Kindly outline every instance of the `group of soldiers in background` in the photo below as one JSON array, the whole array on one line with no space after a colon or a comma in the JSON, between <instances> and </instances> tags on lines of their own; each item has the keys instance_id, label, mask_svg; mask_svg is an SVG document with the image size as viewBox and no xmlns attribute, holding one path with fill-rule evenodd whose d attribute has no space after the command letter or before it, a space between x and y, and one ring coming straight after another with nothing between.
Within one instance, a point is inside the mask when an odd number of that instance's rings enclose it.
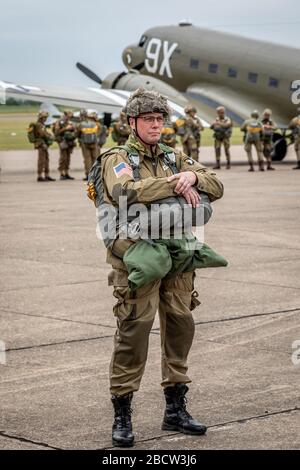
<instances>
[{"instance_id":1,"label":"group of soldiers in background","mask_svg":"<svg viewBox=\"0 0 300 470\"><path fill-rule=\"evenodd\" d=\"M244 147L247 154L249 165L249 171L254 171L254 162L252 154L252 147L255 147L257 154L259 171L264 171L264 157L267 163L266 170L275 170L272 166L272 153L274 146L273 137L278 127L272 118L272 111L269 109L265 109L260 119L258 111L253 111L250 118L244 121L241 127L241 131L244 132ZM201 132L204 128L200 120L196 115L197 111L195 107L187 106L185 109L185 117L176 121L175 123L168 122L162 132L162 141L171 147L175 148L177 140L175 136L180 135L183 152L194 159L198 161L201 141ZM233 122L225 113L225 106L219 106L216 110L217 115L210 127L213 131L216 164L213 169L221 169L221 149L223 145L227 162L226 166L227 170L231 168L230 146L230 139L232 134ZM298 115L289 123L289 128L292 132L292 138L294 142L297 159L297 166L293 169L300 169L300 108L297 109Z\"/></svg>"},{"instance_id":2,"label":"group of soldiers in background","mask_svg":"<svg viewBox=\"0 0 300 470\"><path fill-rule=\"evenodd\" d=\"M266 108L261 119L259 119L259 114L257 111L253 111L250 118L244 121L240 129L245 133L245 150L247 154L249 165L250 166L249 171L254 171L254 162L252 154L252 147L256 148L259 170L264 172L264 156L267 162L267 170L274 170L271 164L272 160L273 139L273 135L277 128L277 124L271 119L272 111Z\"/></svg>"},{"instance_id":3,"label":"group of soldiers in background","mask_svg":"<svg viewBox=\"0 0 300 470\"><path fill-rule=\"evenodd\" d=\"M82 151L85 174L84 180L87 180L89 171L97 157L101 152L101 148L105 143L109 132L106 126L102 124L96 112L89 112L81 109L78 122L74 121L72 112L65 111L62 117L55 122L51 127L45 125L49 114L44 111L39 112L37 122L30 124L28 131L28 137L38 151L38 174L37 181L56 181L49 175L49 157L48 148L55 140L58 144L60 153L58 169L60 173L60 180L73 180L69 173L71 155L78 139ZM244 132L244 142L249 164L249 171L254 171L254 162L252 154L252 147L256 148L259 169L264 172L264 156L267 164L267 170L274 170L272 165L273 136L278 127L272 118L272 112L269 108L264 110L261 120L257 111L253 111L250 118L244 121L240 129ZM185 109L185 116L174 122L166 122L161 134L161 142L175 149L179 135L184 153L198 162L201 140L201 133L204 129L195 107L188 105ZM213 131L216 164L213 169L221 169L221 149L223 145L227 163L225 168L230 169L231 165L230 150L230 139L232 134L233 122L225 113L225 108L221 106L216 109L217 116L210 127ZM118 120L112 124L111 132L112 138L117 146L124 145L131 132L130 127L127 122L125 114L121 112ZM300 169L300 108L298 108L298 115L289 123L289 128L292 132L297 158L297 166L293 169Z\"/></svg>"},{"instance_id":4,"label":"group of soldiers in background","mask_svg":"<svg viewBox=\"0 0 300 470\"><path fill-rule=\"evenodd\" d=\"M60 180L71 180L75 179L69 173L71 155L76 145L77 139L82 151L85 174L84 181L87 181L89 172L98 155L101 153L101 148L105 143L109 133L107 127L101 123L96 112L89 113L85 110L81 110L77 122L73 119L73 113L69 111L65 111L62 117L55 122L52 126L45 126L49 115L47 111L41 111L38 115L37 123L31 123L28 130L28 137L30 141L38 151L38 182L55 181L49 174L49 147L55 141L58 143L60 156L59 157L58 171L60 172ZM117 145L123 145L129 136L130 132L130 128L126 121L124 114L121 112L118 121L113 124L112 131L112 137Z\"/></svg>"},{"instance_id":5,"label":"group of soldiers in background","mask_svg":"<svg viewBox=\"0 0 300 470\"><path fill-rule=\"evenodd\" d=\"M69 173L71 155L76 144L77 139L82 151L85 173L85 181L94 162L101 151L101 147L105 143L108 133L106 126L100 123L96 112L89 113L85 110L81 110L78 122L74 121L72 112L66 110L62 117L55 122L52 126L46 126L46 122L48 117L48 112L42 111L38 114L38 119L36 123L31 123L28 132L28 137L38 151L38 176L37 181L41 182L46 181L55 181L49 175L49 158L48 147L55 141L58 143L60 155L58 169L60 173L60 180L71 180L75 179Z\"/></svg>"},{"instance_id":6,"label":"group of soldiers in background","mask_svg":"<svg viewBox=\"0 0 300 470\"><path fill-rule=\"evenodd\" d=\"M274 120L272 118L272 111L269 109L265 109L262 117L260 120L258 111L252 111L250 119L245 120L240 129L245 133L244 142L245 140L245 148L247 155L250 168L249 171L254 171L254 162L252 154L252 147L255 147L257 155L259 170L264 172L264 156L267 162L267 170L275 170L272 166L272 153L274 145L273 141L273 137L278 127ZM291 136L293 141L297 159L297 165L292 169L300 169L300 107L297 110L298 115L290 121L288 128L292 132Z\"/></svg>"},{"instance_id":7,"label":"group of soldiers in background","mask_svg":"<svg viewBox=\"0 0 300 470\"><path fill-rule=\"evenodd\" d=\"M165 144L173 148L175 148L177 141L177 136L179 136L182 144L183 152L198 162L201 139L201 132L204 128L200 120L197 116L197 111L195 107L191 106L186 106L184 110L185 112L185 117L178 119L174 124L170 121L165 123L161 136L161 141Z\"/></svg>"}]
</instances>

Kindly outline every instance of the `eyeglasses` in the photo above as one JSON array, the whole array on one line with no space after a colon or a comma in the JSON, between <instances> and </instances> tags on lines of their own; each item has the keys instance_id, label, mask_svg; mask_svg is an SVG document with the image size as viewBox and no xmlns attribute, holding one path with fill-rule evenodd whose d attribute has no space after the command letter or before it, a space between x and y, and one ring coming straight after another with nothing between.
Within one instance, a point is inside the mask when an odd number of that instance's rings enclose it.
<instances>
[{"instance_id":1,"label":"eyeglasses","mask_svg":"<svg viewBox=\"0 0 300 470\"><path fill-rule=\"evenodd\" d=\"M141 119L148 124L152 124L156 121L159 124L163 124L165 120L163 116L157 116L159 117L151 116L140 116L140 120Z\"/></svg>"}]
</instances>

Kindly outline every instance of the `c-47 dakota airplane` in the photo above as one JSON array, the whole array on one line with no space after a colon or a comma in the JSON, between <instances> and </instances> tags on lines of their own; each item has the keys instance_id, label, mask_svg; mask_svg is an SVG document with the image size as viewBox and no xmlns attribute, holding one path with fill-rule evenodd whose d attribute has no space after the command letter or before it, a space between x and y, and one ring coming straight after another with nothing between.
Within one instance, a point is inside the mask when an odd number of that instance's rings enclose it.
<instances>
[{"instance_id":1,"label":"c-47 dakota airplane","mask_svg":"<svg viewBox=\"0 0 300 470\"><path fill-rule=\"evenodd\" d=\"M130 92L141 86L159 91L167 96L176 116L183 114L183 107L189 102L197 107L199 116L206 126L215 116L215 108L220 105L224 105L228 114L238 126L256 108L260 113L266 108L272 108L274 119L281 129L285 129L291 118L295 115L297 101L291 99L300 91L300 49L197 27L188 22L182 22L177 25L156 27L148 30L142 35L138 44L128 46L123 52L123 62L128 70L110 74L103 80L96 74L80 63L76 64L79 69L98 84L97 88L80 89L76 90L53 87L41 88L18 85L6 82L0 84L8 96L70 106L92 108L100 112L115 113L122 109ZM275 159L281 159L285 156L287 144L285 136L276 134L277 143L275 155Z\"/></svg>"}]
</instances>

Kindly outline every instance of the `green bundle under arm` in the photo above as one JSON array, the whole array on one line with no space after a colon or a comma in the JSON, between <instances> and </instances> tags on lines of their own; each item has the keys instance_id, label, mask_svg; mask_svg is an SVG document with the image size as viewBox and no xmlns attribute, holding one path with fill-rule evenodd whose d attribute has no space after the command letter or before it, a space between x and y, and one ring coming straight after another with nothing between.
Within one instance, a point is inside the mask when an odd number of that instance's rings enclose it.
<instances>
[{"instance_id":1,"label":"green bundle under arm","mask_svg":"<svg viewBox=\"0 0 300 470\"><path fill-rule=\"evenodd\" d=\"M174 275L180 272L190 271L197 269L212 267L220 267L227 266L227 260L213 250L206 244L201 245L201 247L191 251L188 239L184 238L179 240L170 239L168 240L160 239L152 241L150 240L139 240L128 249L125 253L123 259L129 274L128 279L131 290L139 288L155 280L161 279L167 276Z\"/></svg>"}]
</instances>

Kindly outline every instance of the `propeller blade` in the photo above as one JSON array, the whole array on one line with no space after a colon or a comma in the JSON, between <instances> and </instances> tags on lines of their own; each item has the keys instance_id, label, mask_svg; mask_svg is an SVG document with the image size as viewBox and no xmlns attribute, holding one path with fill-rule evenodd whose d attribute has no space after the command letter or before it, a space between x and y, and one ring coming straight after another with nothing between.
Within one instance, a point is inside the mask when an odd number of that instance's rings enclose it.
<instances>
[{"instance_id":1,"label":"propeller blade","mask_svg":"<svg viewBox=\"0 0 300 470\"><path fill-rule=\"evenodd\" d=\"M91 70L82 64L78 62L77 61L76 66L77 68L88 77L92 80L101 85L102 83L102 81L100 77Z\"/></svg>"}]
</instances>

